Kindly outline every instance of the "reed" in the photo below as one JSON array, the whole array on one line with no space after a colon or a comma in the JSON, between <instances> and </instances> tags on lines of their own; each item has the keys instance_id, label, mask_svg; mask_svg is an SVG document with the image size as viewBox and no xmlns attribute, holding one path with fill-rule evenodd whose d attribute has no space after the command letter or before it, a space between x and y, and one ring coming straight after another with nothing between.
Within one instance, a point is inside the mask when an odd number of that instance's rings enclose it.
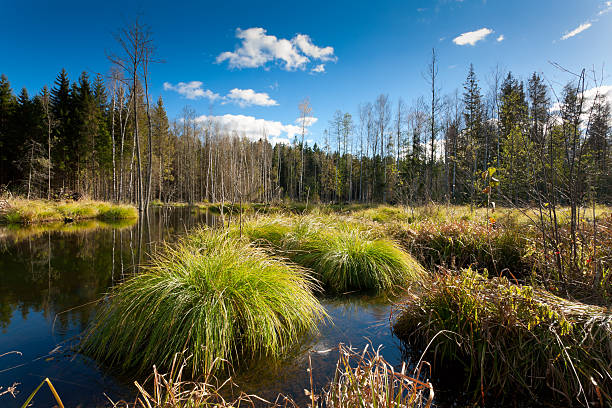
<instances>
[{"instance_id":1,"label":"reed","mask_svg":"<svg viewBox=\"0 0 612 408\"><path fill-rule=\"evenodd\" d=\"M171 365L175 353L183 351L191 355L189 369L194 375L214 371L219 360L235 366L261 356L279 357L296 343L304 333L316 331L318 324L326 319L326 313L313 293L318 292L318 284L301 268L270 256L242 240L230 238L226 234L203 230L195 233L198 239L189 238L157 254L144 272L131 278L114 288L103 303L82 343L83 351L96 359L124 370L147 371L154 365L167 368Z\"/></svg>"}]
</instances>

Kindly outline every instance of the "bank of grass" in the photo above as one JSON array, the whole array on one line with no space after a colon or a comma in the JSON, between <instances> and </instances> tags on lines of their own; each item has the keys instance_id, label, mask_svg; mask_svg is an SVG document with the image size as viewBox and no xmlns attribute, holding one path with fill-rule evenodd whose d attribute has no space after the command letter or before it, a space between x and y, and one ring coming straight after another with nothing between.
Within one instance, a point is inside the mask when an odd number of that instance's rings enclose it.
<instances>
[{"instance_id":1,"label":"bank of grass","mask_svg":"<svg viewBox=\"0 0 612 408\"><path fill-rule=\"evenodd\" d=\"M422 267L411 255L404 251L393 241L382 236L379 231L365 223L352 221L335 216L321 216L310 215L297 217L253 217L242 225L234 226L231 234L244 236L256 245L270 249L278 255L286 258L312 271L315 277L320 280L326 290L335 293L342 293L352 291L370 291L381 292L409 286L414 282L424 279L426 272Z\"/></svg>"},{"instance_id":2,"label":"bank of grass","mask_svg":"<svg viewBox=\"0 0 612 408\"><path fill-rule=\"evenodd\" d=\"M513 284L504 278L488 279L470 269L459 273L441 272L399 306L399 315L393 326L395 334L401 339L422 349L428 346L434 361L447 366L453 363L465 370L464 389L472 392L474 399L485 403L519 394L543 404L549 398L569 405L610 404L612 400L612 314L610 309L565 300L541 289Z\"/></svg>"},{"instance_id":3,"label":"bank of grass","mask_svg":"<svg viewBox=\"0 0 612 408\"><path fill-rule=\"evenodd\" d=\"M97 218L103 220L116 220L134 218L138 216L137 210L132 205L115 204L99 201L86 200L70 201L30 200L16 198L12 198L7 200L5 205L0 212L0 224L20 224L25 225L46 222L61 222L67 220L71 221Z\"/></svg>"},{"instance_id":4,"label":"bank of grass","mask_svg":"<svg viewBox=\"0 0 612 408\"><path fill-rule=\"evenodd\" d=\"M427 380L422 380L420 367L412 373L408 373L405 366L398 371L381 356L379 350L372 350L367 347L361 352L339 344L339 356L334 377L327 387L319 393L315 392L312 386L313 375L312 368L303 371L311 379L311 390L305 390L310 402L307 406L311 408L344 408L367 407L390 408L428 408L432 406L434 391L432 386ZM139 393L133 404L122 402L114 404L114 408L205 408L209 407L230 408L241 406L275 408L286 407L297 408L298 406L292 398L279 395L275 401L267 401L256 396L243 394L230 400L223 397L223 386L232 382L229 380L219 386L211 375L204 376L197 382L183 380L183 372L188 366L188 360L176 355L168 374L161 374L155 369L149 382L142 385L136 382Z\"/></svg>"},{"instance_id":5,"label":"bank of grass","mask_svg":"<svg viewBox=\"0 0 612 408\"><path fill-rule=\"evenodd\" d=\"M252 358L263 357L279 357L300 340L300 335L317 330L317 325L326 319L326 313L314 294L318 289L318 283L299 267L270 256L242 240L229 237L225 233L204 230L193 233L198 239L185 240L157 254L150 265L144 268L144 272L131 278L114 288L103 303L82 343L83 352L98 360L123 370L147 371L154 365L168 368L176 352L184 351L191 356L188 367L193 375L214 371L217 365L231 364L235 367Z\"/></svg>"}]
</instances>

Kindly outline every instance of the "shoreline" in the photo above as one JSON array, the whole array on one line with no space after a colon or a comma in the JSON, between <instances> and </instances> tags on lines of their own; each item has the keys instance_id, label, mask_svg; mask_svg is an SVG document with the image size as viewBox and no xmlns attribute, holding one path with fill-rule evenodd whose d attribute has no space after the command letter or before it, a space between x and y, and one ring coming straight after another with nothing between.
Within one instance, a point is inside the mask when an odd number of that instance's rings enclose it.
<instances>
[{"instance_id":1,"label":"shoreline","mask_svg":"<svg viewBox=\"0 0 612 408\"><path fill-rule=\"evenodd\" d=\"M72 201L68 200L57 201L40 199L32 200L17 198L12 198L2 202L0 209L0 225L4 226L11 225L19 225L23 226L56 222L70 223L80 221L93 219L104 220L114 220L129 219L138 217L138 211L134 206L127 204L117 204L103 201L87 200Z\"/></svg>"}]
</instances>

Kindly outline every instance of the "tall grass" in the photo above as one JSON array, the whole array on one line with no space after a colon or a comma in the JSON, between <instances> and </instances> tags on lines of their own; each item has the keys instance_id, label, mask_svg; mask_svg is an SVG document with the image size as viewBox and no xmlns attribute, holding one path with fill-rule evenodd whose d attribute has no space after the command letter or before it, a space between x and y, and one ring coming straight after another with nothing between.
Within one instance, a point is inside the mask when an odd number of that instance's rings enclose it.
<instances>
[{"instance_id":1,"label":"tall grass","mask_svg":"<svg viewBox=\"0 0 612 408\"><path fill-rule=\"evenodd\" d=\"M266 247L302 266L310 269L321 282L326 290L338 293L357 290L389 291L422 279L425 275L425 271L417 261L399 247L395 242L383 237L376 231L368 228L367 224L359 224L331 216L323 217L310 215L301 217L259 217L249 220L241 229L241 233L257 245Z\"/></svg>"},{"instance_id":2,"label":"tall grass","mask_svg":"<svg viewBox=\"0 0 612 408\"><path fill-rule=\"evenodd\" d=\"M488 279L468 269L460 274L442 273L415 295L410 297L400 307L400 314L394 325L394 332L402 339L422 348L429 344L435 360L447 366L454 362L465 369L464 385L477 400L496 399L500 396L524 395L542 403L549 397L568 405L612 402L612 314L609 309L564 300L545 291L527 286L521 287L510 283L504 278Z\"/></svg>"},{"instance_id":3,"label":"tall grass","mask_svg":"<svg viewBox=\"0 0 612 408\"><path fill-rule=\"evenodd\" d=\"M83 350L94 358L125 370L147 371L155 364L160 367L170 367L175 353L183 351L191 355L189 367L194 375L214 371L215 362L224 361L234 365L260 356L279 357L297 342L301 334L317 330L317 325L327 317L325 311L313 294L319 285L300 268L269 256L241 240L229 238L226 234L203 230L196 233L197 239L185 241L156 255L151 265L145 268L145 272L129 279L113 289L104 303L82 343Z\"/></svg>"}]
</instances>

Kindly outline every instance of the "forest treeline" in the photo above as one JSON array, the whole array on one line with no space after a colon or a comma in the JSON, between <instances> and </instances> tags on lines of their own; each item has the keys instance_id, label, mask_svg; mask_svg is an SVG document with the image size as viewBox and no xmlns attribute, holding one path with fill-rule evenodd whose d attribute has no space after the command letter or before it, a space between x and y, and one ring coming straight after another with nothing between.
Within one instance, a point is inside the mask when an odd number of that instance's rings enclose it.
<instances>
[{"instance_id":1,"label":"forest treeline","mask_svg":"<svg viewBox=\"0 0 612 408\"><path fill-rule=\"evenodd\" d=\"M481 203L493 200L523 204L545 199L562 203L594 199L600 202L612 201L610 107L604 95L585 91L590 79L585 72L572 77L558 97L540 74L534 73L525 81L498 70L488 79L489 90L484 92L471 65L461 91L443 97L437 83L437 61L434 53L426 75L432 92L408 106L401 100L395 101L382 94L375 101L359 105L357 115L337 111L329 123L321 144L308 145L304 140L312 110L307 99L297 109L304 126L291 144L271 144L264 129L257 139L223 127L213 119L200 120L192 109L186 107L179 118L169 121L161 97L150 103L145 66L131 71L115 69L109 76L82 74L73 82L62 69L51 88L45 87L32 98L25 88L16 96L6 76L0 78L0 187L30 197L52 198L60 191L72 191L97 199L131 202L146 206L149 200L197 202L298 200L316 202L362 202L421 203L427 201L462 203Z\"/></svg>"}]
</instances>

